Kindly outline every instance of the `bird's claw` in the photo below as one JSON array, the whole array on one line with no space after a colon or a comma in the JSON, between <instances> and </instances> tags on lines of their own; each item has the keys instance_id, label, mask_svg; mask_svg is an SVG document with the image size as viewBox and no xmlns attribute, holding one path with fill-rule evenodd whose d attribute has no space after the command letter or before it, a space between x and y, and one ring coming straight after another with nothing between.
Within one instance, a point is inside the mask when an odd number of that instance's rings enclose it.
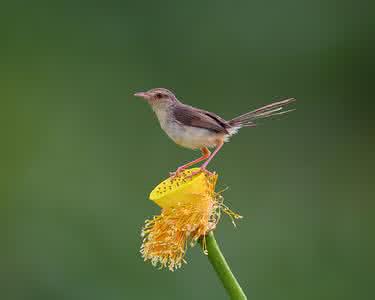
<instances>
[{"instance_id":1,"label":"bird's claw","mask_svg":"<svg viewBox=\"0 0 375 300\"><path fill-rule=\"evenodd\" d=\"M203 172L207 175L209 176L213 175L213 173L209 171L205 168L201 168L198 170L193 172L186 177L189 178L190 178L194 176Z\"/></svg>"},{"instance_id":2,"label":"bird's claw","mask_svg":"<svg viewBox=\"0 0 375 300\"><path fill-rule=\"evenodd\" d=\"M173 179L180 175L181 173L184 169L185 168L180 168L180 167L174 172L169 172L169 176Z\"/></svg>"},{"instance_id":3,"label":"bird's claw","mask_svg":"<svg viewBox=\"0 0 375 300\"><path fill-rule=\"evenodd\" d=\"M207 175L211 176L213 173L209 171L205 168L200 168L199 170L192 172L188 175L187 174L186 178L190 178L194 176L203 172ZM169 175L171 179L174 179L180 175L185 169L186 168L179 168L174 172L169 172Z\"/></svg>"}]
</instances>

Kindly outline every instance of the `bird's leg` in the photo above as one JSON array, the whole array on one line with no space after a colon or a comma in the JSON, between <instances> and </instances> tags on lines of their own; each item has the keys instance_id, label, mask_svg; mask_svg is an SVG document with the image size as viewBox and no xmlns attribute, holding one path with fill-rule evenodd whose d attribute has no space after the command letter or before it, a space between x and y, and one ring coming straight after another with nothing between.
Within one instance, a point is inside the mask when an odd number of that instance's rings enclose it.
<instances>
[{"instance_id":1,"label":"bird's leg","mask_svg":"<svg viewBox=\"0 0 375 300\"><path fill-rule=\"evenodd\" d=\"M211 154L211 153L208 148L204 147L200 149L202 153L202 156L177 168L178 169L174 172L171 172L170 175L171 176L175 177L176 176L181 172L187 168L200 162L209 158Z\"/></svg>"},{"instance_id":2,"label":"bird's leg","mask_svg":"<svg viewBox=\"0 0 375 300\"><path fill-rule=\"evenodd\" d=\"M213 152L202 165L201 164L200 170L194 172L189 175L192 176L193 176L201 172L211 173L206 169L207 166L213 158L218 152L222 147L224 144L223 140L222 142L221 140L217 145L217 146Z\"/></svg>"}]
</instances>

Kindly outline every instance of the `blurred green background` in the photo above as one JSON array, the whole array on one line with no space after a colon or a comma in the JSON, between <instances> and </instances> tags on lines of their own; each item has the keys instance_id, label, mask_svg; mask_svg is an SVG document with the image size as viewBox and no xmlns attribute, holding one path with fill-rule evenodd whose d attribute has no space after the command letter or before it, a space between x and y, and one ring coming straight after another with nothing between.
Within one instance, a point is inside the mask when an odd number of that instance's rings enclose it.
<instances>
[{"instance_id":1,"label":"blurred green background","mask_svg":"<svg viewBox=\"0 0 375 300\"><path fill-rule=\"evenodd\" d=\"M150 108L132 94L155 87L165 87L174 90L181 100L230 118L273 101L289 97L297 98L297 111L276 120L265 120L256 128L244 129L227 144L210 166L220 173L219 188L230 187L224 194L227 205L244 216L236 229L224 218L215 233L228 260L250 299L374 299L375 248L374 229L374 129L373 125L374 35L374 6L368 1L193 1L16 1L3 3L1 11L0 88L1 113L0 266L0 299L227 299L225 292L199 246L188 250L188 264L177 272L161 271L142 261L139 252L141 242L140 229L145 219L160 211L147 197L152 187L180 164L195 157L199 154L175 146L161 130Z\"/></svg>"}]
</instances>

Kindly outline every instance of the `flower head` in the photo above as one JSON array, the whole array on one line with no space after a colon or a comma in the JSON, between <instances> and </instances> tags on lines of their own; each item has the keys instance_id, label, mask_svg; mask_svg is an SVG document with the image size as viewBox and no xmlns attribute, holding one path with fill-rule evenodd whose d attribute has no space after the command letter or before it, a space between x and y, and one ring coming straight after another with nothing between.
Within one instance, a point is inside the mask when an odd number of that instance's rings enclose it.
<instances>
[{"instance_id":1,"label":"flower head","mask_svg":"<svg viewBox=\"0 0 375 300\"><path fill-rule=\"evenodd\" d=\"M240 218L240 216L230 211L223 203L223 199L219 193L215 193L215 186L217 181L218 175L210 173L202 173L192 176L189 175L199 169L193 168L182 172L179 176L167 179L158 185L150 194L150 199L162 208L161 215L154 216L152 220L146 220L145 225L142 230L142 235L144 238L141 248L141 252L144 260L151 260L153 265L160 265L160 267L167 267L172 271L180 267L184 261L184 257L189 243L193 246L200 237L204 237L207 233L215 228L220 217L221 209L233 218Z\"/></svg>"}]
</instances>

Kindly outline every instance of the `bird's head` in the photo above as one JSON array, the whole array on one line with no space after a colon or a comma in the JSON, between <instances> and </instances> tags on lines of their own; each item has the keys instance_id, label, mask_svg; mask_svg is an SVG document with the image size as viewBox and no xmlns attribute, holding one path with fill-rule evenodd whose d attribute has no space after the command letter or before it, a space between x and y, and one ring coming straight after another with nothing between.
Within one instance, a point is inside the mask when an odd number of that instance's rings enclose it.
<instances>
[{"instance_id":1,"label":"bird's head","mask_svg":"<svg viewBox=\"0 0 375 300\"><path fill-rule=\"evenodd\" d=\"M153 107L157 106L158 107L176 103L178 101L176 97L172 92L167 89L163 88L155 88L145 92L139 92L134 94L134 96L140 97L146 100Z\"/></svg>"}]
</instances>

